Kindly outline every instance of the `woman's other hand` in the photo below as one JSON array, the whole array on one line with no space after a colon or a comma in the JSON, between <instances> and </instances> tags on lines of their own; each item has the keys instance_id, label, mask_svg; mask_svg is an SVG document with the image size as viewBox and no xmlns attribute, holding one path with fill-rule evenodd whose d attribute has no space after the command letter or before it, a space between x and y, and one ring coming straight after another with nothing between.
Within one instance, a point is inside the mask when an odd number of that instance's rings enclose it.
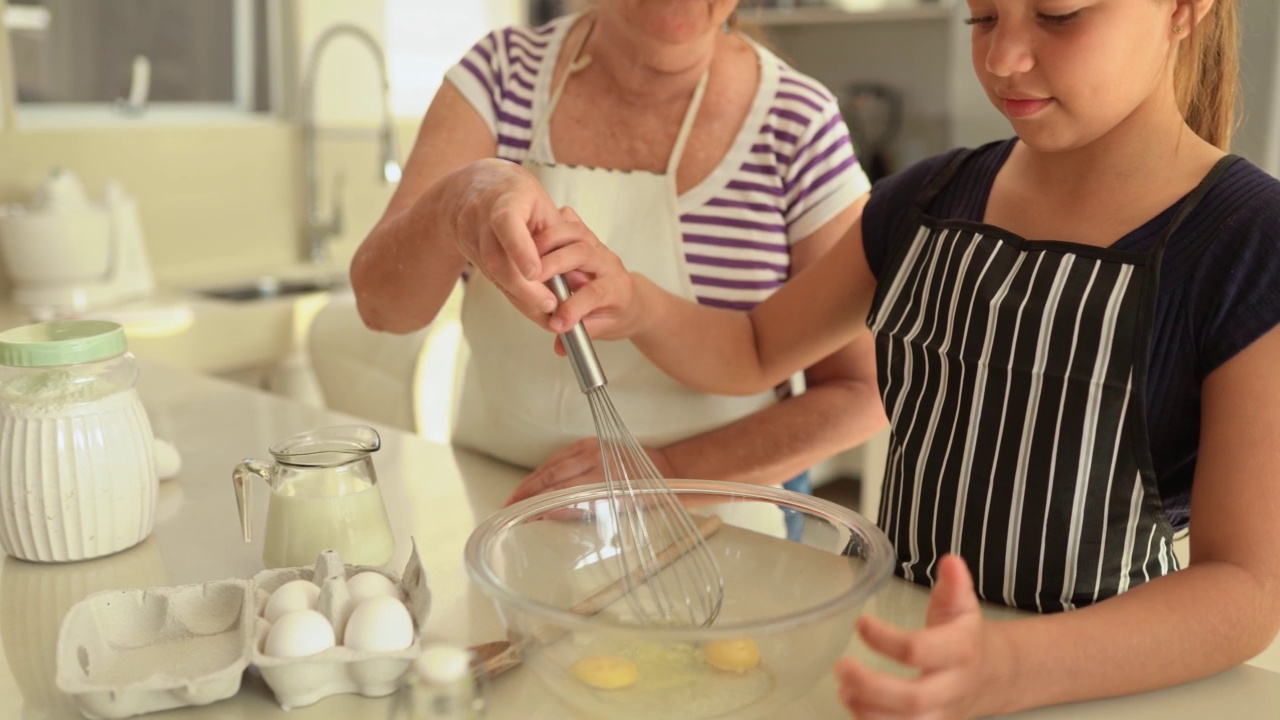
<instances>
[{"instance_id":1,"label":"woman's other hand","mask_svg":"<svg viewBox=\"0 0 1280 720\"><path fill-rule=\"evenodd\" d=\"M510 505L530 497L559 489L604 482L604 473L599 440L593 436L578 441L555 453L521 481L505 504ZM669 460L661 449L644 448L662 477L671 477L673 469Z\"/></svg>"},{"instance_id":2,"label":"woman's other hand","mask_svg":"<svg viewBox=\"0 0 1280 720\"><path fill-rule=\"evenodd\" d=\"M993 678L995 633L982 616L971 576L963 560L954 555L947 555L939 561L937 583L932 591L924 629L912 632L895 627L865 615L859 618L857 626L860 637L869 648L901 664L920 671L916 677L904 678L871 670L851 658L840 659L835 668L841 702L860 720L948 720L972 717L981 713L986 694L996 690Z\"/></svg>"}]
</instances>

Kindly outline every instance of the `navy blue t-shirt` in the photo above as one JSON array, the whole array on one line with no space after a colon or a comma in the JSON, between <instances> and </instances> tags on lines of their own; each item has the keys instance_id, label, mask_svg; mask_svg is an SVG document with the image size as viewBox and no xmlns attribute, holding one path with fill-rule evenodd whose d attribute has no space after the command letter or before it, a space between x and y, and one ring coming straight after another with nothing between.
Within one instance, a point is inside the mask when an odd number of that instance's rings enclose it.
<instances>
[{"instance_id":1,"label":"navy blue t-shirt","mask_svg":"<svg viewBox=\"0 0 1280 720\"><path fill-rule=\"evenodd\" d=\"M1147 419L1149 439L1162 501L1175 529L1188 525L1200 430L1202 382L1210 373L1280 323L1280 182L1249 162L1239 160L1222 175L1169 239L1162 261L1147 383ZM957 150L925 160L876 184L862 215L865 255L877 279L893 245L903 241L903 226L912 203L961 150ZM925 209L934 218L981 222L994 179L1015 145L1016 138L979 147ZM1150 251L1170 223L1180 203L1176 204L1114 243L1113 249L1137 252Z\"/></svg>"}]
</instances>

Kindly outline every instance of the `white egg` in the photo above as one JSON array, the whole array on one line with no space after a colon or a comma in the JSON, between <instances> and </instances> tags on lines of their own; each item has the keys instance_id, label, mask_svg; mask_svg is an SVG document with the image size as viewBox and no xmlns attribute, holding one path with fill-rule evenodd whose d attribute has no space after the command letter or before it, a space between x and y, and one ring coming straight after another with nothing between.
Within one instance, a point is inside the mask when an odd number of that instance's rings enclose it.
<instances>
[{"instance_id":1,"label":"white egg","mask_svg":"<svg viewBox=\"0 0 1280 720\"><path fill-rule=\"evenodd\" d=\"M346 583L348 591L353 602L357 604L369 598L380 596L387 596L399 598L400 594L398 589L390 579L381 573L370 571L365 571L354 575L347 579Z\"/></svg>"},{"instance_id":2,"label":"white egg","mask_svg":"<svg viewBox=\"0 0 1280 720\"><path fill-rule=\"evenodd\" d=\"M264 607L263 616L268 622L274 623L285 614L295 611L316 608L320 592L319 586L307 580L295 580L283 584L272 593Z\"/></svg>"},{"instance_id":3,"label":"white egg","mask_svg":"<svg viewBox=\"0 0 1280 720\"><path fill-rule=\"evenodd\" d=\"M310 656L335 646L335 638L332 626L322 614L314 610L305 609L295 611L282 615L271 628L266 639L263 652L267 655L276 657L291 658Z\"/></svg>"},{"instance_id":4,"label":"white egg","mask_svg":"<svg viewBox=\"0 0 1280 720\"><path fill-rule=\"evenodd\" d=\"M392 652L406 649L412 645L414 640L414 628L412 619L405 605L395 598L388 596L376 596L363 601L353 611L346 624L343 640L344 645L354 650L372 652Z\"/></svg>"}]
</instances>

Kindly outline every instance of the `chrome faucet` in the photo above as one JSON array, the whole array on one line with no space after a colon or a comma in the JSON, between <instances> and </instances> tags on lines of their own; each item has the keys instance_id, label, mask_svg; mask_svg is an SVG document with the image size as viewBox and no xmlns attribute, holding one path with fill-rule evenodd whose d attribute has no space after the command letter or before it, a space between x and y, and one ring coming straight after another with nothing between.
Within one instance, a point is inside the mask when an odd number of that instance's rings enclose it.
<instances>
[{"instance_id":1,"label":"chrome faucet","mask_svg":"<svg viewBox=\"0 0 1280 720\"><path fill-rule=\"evenodd\" d=\"M328 218L323 218L320 213L318 195L318 177L317 138L319 131L315 116L315 84L322 54L332 40L345 34L359 41L371 51L380 74L381 86L382 123L380 128L369 135L379 140L381 178L389 184L401 180L401 168L397 160L395 132L389 101L390 92L387 67L383 50L372 35L358 26L344 23L334 25L325 30L313 44L307 59L300 89L300 114L302 131L305 192L304 249L306 258L317 265L328 260L328 239L343 232L343 217L341 198L344 177L341 169L336 173L331 194L332 207ZM351 136L349 132L343 131L344 136Z\"/></svg>"}]
</instances>

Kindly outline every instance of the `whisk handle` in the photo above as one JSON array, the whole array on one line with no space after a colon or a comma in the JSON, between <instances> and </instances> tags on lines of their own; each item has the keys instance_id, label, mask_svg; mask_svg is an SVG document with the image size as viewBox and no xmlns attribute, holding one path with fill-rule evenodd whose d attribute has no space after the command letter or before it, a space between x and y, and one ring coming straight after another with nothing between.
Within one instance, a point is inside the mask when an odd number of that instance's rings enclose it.
<instances>
[{"instance_id":1,"label":"whisk handle","mask_svg":"<svg viewBox=\"0 0 1280 720\"><path fill-rule=\"evenodd\" d=\"M560 336L582 391L586 393L594 389L605 385L607 381L584 325L580 321L568 331ZM565 302L571 296L568 287L561 275L554 275L546 284L552 291L560 302Z\"/></svg>"}]
</instances>

